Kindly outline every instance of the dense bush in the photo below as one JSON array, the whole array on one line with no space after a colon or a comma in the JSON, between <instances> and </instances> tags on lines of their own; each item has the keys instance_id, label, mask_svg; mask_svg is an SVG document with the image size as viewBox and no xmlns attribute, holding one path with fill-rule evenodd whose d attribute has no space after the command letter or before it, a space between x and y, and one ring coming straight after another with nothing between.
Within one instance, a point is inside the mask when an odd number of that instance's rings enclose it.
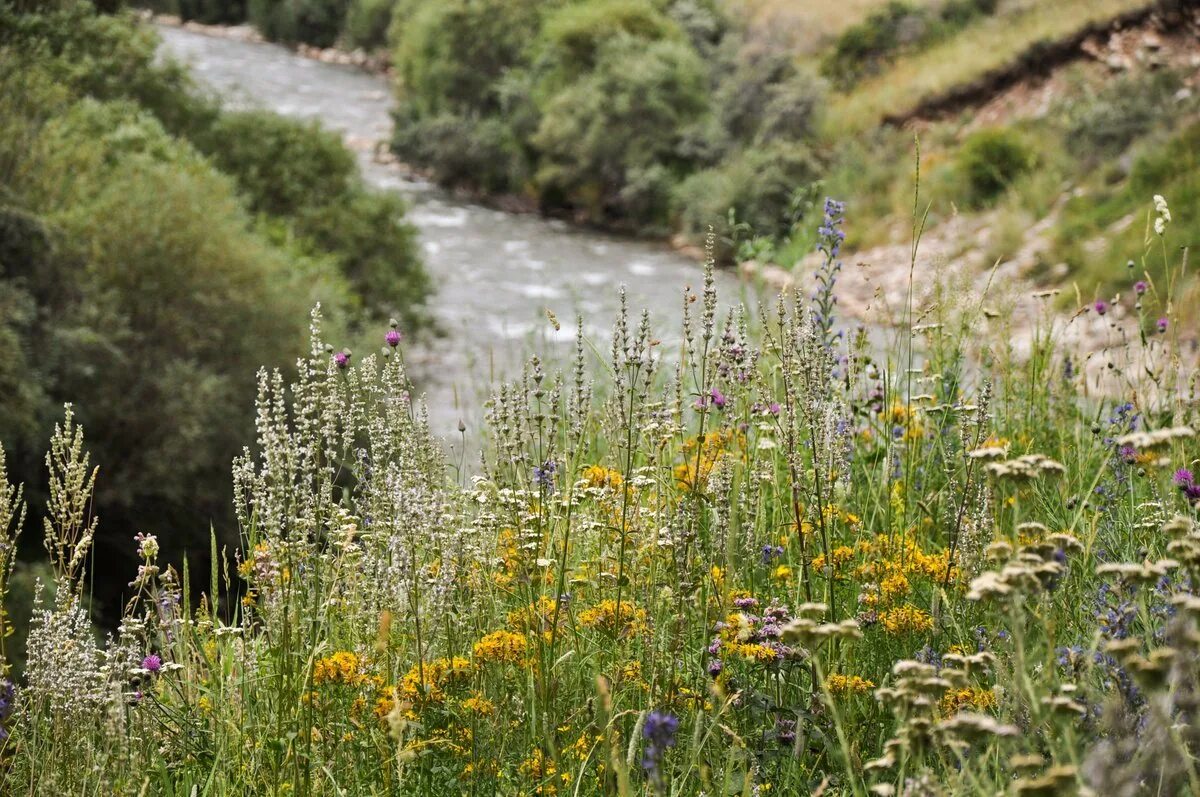
<instances>
[{"instance_id":1,"label":"dense bush","mask_svg":"<svg viewBox=\"0 0 1200 797\"><path fill-rule=\"evenodd\" d=\"M1010 128L993 128L974 133L966 138L957 154L957 167L965 178L971 201L977 204L984 204L996 198L1017 178L1031 169L1035 162L1035 154L1020 134Z\"/></svg>"},{"instance_id":2,"label":"dense bush","mask_svg":"<svg viewBox=\"0 0 1200 797\"><path fill-rule=\"evenodd\" d=\"M697 121L707 107L702 67L693 51L681 42L672 40L648 41L621 35L600 46L594 67L547 102L533 145L542 153L536 179L544 204L570 208L592 221L638 220L647 226L665 218L671 187L688 166L679 156L679 132Z\"/></svg>"},{"instance_id":3,"label":"dense bush","mask_svg":"<svg viewBox=\"0 0 1200 797\"><path fill-rule=\"evenodd\" d=\"M406 13L394 15L392 25L399 100L393 146L401 159L429 170L437 182L492 193L531 194L543 211L601 225L659 233L672 228L679 200L675 189L690 175L737 157L742 149L777 142L800 142L812 136L822 97L822 83L799 71L786 54L746 49L715 3L704 1L597 0L545 3L453 0L449 2L409 1Z\"/></svg>"},{"instance_id":4,"label":"dense bush","mask_svg":"<svg viewBox=\"0 0 1200 797\"><path fill-rule=\"evenodd\" d=\"M699 172L686 179L675 192L675 206L681 228L697 237L712 224L721 238L731 242L736 233L729 226L731 211L733 222L749 227L755 235L785 237L792 232L793 225L800 220L797 198L806 196L809 188L821 176L820 164L805 145L780 143L751 149L718 167Z\"/></svg>"},{"instance_id":5,"label":"dense bush","mask_svg":"<svg viewBox=\"0 0 1200 797\"><path fill-rule=\"evenodd\" d=\"M184 72L155 61L153 36L130 16L100 17L86 4L71 3L39 15L0 10L0 342L6 353L0 366L0 423L14 472L27 482L35 507L45 501L39 439L66 400L74 401L111 478L97 492L95 509L118 529L160 530L166 555L207 550L210 527L231 543L230 491L223 473L248 427L239 408L260 364L289 366L304 349L307 310L319 301L338 330L396 314L410 330L425 319L420 305L429 287L400 200L367 192L358 177L353 156L330 134L258 112L227 114L193 96ZM96 580L96 607L118 610L126 580ZM97 540L98 572L111 572L124 555L104 536Z\"/></svg>"},{"instance_id":6,"label":"dense bush","mask_svg":"<svg viewBox=\"0 0 1200 797\"><path fill-rule=\"evenodd\" d=\"M248 0L247 17L267 39L290 44L302 43L320 47L331 47L336 43L345 23L350 0Z\"/></svg>"},{"instance_id":7,"label":"dense bush","mask_svg":"<svg viewBox=\"0 0 1200 797\"><path fill-rule=\"evenodd\" d=\"M246 0L173 0L177 7L176 11L183 20L193 20L206 24L239 24L245 22L247 15L247 7Z\"/></svg>"}]
</instances>

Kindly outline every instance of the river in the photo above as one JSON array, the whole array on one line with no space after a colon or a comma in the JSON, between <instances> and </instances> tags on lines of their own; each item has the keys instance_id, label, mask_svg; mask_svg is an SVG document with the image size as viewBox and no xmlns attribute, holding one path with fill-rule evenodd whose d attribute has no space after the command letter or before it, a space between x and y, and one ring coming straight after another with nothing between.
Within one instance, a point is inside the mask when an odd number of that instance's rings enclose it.
<instances>
[{"instance_id":1,"label":"river","mask_svg":"<svg viewBox=\"0 0 1200 797\"><path fill-rule=\"evenodd\" d=\"M607 352L621 285L626 286L634 317L644 308L650 310L657 335L669 347L678 337L682 288L689 284L699 290L702 275L700 265L662 244L612 236L531 215L513 214L455 200L434 186L406 178L399 168L375 161L372 144L390 138L390 87L386 79L358 69L310 60L276 45L208 35L174 27L159 26L164 53L188 65L198 83L217 94L229 108L265 108L286 116L314 120L343 135L358 155L364 177L375 188L402 193L411 205L408 220L418 229L425 263L437 288L430 306L444 335L418 345L409 355L415 376L428 401L435 435L455 440L459 418L475 428L490 384L517 373L524 358L534 352L558 361L573 347L576 316L584 317L585 333L597 351ZM719 290L727 300L742 297L742 289L732 274L720 273ZM547 318L547 308L560 318L562 329L556 333Z\"/></svg>"}]
</instances>

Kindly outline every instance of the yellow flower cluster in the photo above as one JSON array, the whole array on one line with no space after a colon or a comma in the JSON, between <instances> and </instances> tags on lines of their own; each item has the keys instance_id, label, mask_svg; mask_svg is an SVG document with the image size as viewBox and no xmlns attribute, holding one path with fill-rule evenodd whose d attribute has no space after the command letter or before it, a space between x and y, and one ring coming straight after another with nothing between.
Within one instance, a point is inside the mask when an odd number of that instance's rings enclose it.
<instances>
[{"instance_id":1,"label":"yellow flower cluster","mask_svg":"<svg viewBox=\"0 0 1200 797\"><path fill-rule=\"evenodd\" d=\"M850 694L859 695L863 694L876 687L874 682L856 675L832 674L826 679L826 687L831 695L837 696Z\"/></svg>"},{"instance_id":2,"label":"yellow flower cluster","mask_svg":"<svg viewBox=\"0 0 1200 797\"><path fill-rule=\"evenodd\" d=\"M842 545L835 548L831 553L829 558L835 571L841 568L853 560L856 552L854 547ZM824 554L820 554L813 558L811 564L814 570L821 571L826 567L827 561Z\"/></svg>"},{"instance_id":3,"label":"yellow flower cluster","mask_svg":"<svg viewBox=\"0 0 1200 797\"><path fill-rule=\"evenodd\" d=\"M495 712L495 704L478 693L476 693L462 701L463 708L470 712L484 717L493 715Z\"/></svg>"},{"instance_id":4,"label":"yellow flower cluster","mask_svg":"<svg viewBox=\"0 0 1200 797\"><path fill-rule=\"evenodd\" d=\"M721 632L722 650L725 654L738 657L756 663L773 663L780 658L778 651L764 643L748 641L753 637L754 627L744 613L734 613L727 616L724 627Z\"/></svg>"},{"instance_id":5,"label":"yellow flower cluster","mask_svg":"<svg viewBox=\"0 0 1200 797\"><path fill-rule=\"evenodd\" d=\"M329 683L335 683L353 686L362 686L372 682L372 678L363 672L363 665L359 656L353 652L339 651L328 657L316 661L313 670L313 684L318 685Z\"/></svg>"},{"instance_id":6,"label":"yellow flower cluster","mask_svg":"<svg viewBox=\"0 0 1200 797\"><path fill-rule=\"evenodd\" d=\"M519 632L542 633L548 633L552 628L556 611L556 604L555 599L547 595L541 595L536 601L525 607L511 611L507 615L506 620L509 627ZM559 623L563 623L566 612L559 612Z\"/></svg>"},{"instance_id":7,"label":"yellow flower cluster","mask_svg":"<svg viewBox=\"0 0 1200 797\"><path fill-rule=\"evenodd\" d=\"M486 635L473 645L473 651L475 659L480 662L497 662L518 665L523 663L528 647L526 636L505 630L497 630Z\"/></svg>"},{"instance_id":8,"label":"yellow flower cluster","mask_svg":"<svg viewBox=\"0 0 1200 797\"><path fill-rule=\"evenodd\" d=\"M620 615L618 619L616 601L612 599L606 599L599 604L581 612L579 616L579 622L586 627L606 632L611 634L630 635L646 630L646 611L627 600L622 601L620 607Z\"/></svg>"},{"instance_id":9,"label":"yellow flower cluster","mask_svg":"<svg viewBox=\"0 0 1200 797\"><path fill-rule=\"evenodd\" d=\"M618 489L623 483L623 476L616 470L599 465L590 465L583 470L582 477L589 487L600 488Z\"/></svg>"},{"instance_id":10,"label":"yellow flower cluster","mask_svg":"<svg viewBox=\"0 0 1200 797\"><path fill-rule=\"evenodd\" d=\"M451 659L439 658L421 665L413 665L403 677L397 692L402 699L418 705L443 702L446 696L445 689L450 686L463 684L469 679L472 669L469 661L461 656Z\"/></svg>"},{"instance_id":11,"label":"yellow flower cluster","mask_svg":"<svg viewBox=\"0 0 1200 797\"><path fill-rule=\"evenodd\" d=\"M984 710L994 708L996 704L996 696L992 690L968 687L967 688L953 689L946 692L940 702L940 708L943 716L950 716L964 709Z\"/></svg>"},{"instance_id":12,"label":"yellow flower cluster","mask_svg":"<svg viewBox=\"0 0 1200 797\"><path fill-rule=\"evenodd\" d=\"M723 457L730 454L730 449L744 445L744 436L732 429L722 429L704 435L702 441L698 438L690 438L685 442L682 452L682 463L676 466L673 471L679 489L689 491L703 487L717 462Z\"/></svg>"},{"instance_id":13,"label":"yellow flower cluster","mask_svg":"<svg viewBox=\"0 0 1200 797\"><path fill-rule=\"evenodd\" d=\"M914 633L924 633L933 629L933 619L931 615L923 610L907 603L903 605L886 610L879 615L879 620L889 635L898 636Z\"/></svg>"},{"instance_id":14,"label":"yellow flower cluster","mask_svg":"<svg viewBox=\"0 0 1200 797\"><path fill-rule=\"evenodd\" d=\"M549 759L540 748L534 750L530 757L524 760L519 767L520 774L537 783L534 790L534 794L541 795L554 795L558 793L559 785L569 786L572 781L572 774L568 771L559 772L553 760Z\"/></svg>"}]
</instances>

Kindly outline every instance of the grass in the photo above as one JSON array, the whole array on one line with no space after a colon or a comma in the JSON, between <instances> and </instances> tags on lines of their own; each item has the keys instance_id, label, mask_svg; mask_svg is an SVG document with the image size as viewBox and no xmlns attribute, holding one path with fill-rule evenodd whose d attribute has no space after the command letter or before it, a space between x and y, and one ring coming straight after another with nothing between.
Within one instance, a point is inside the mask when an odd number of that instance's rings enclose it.
<instances>
[{"instance_id":1,"label":"grass","mask_svg":"<svg viewBox=\"0 0 1200 797\"><path fill-rule=\"evenodd\" d=\"M1180 470L1196 463L1198 406L1184 386L1197 363L1179 335L1170 279L1143 301L1170 326L1159 334L1138 315L1106 314L1094 369L1051 312L1023 331L981 314L982 296L958 295L903 309L904 322L872 347L835 318L836 271L830 259L813 303L781 300L773 311L720 313L711 280L682 296L689 313L668 352L647 321L622 312L611 344L579 338L573 365L551 374L535 356L519 381L498 387L488 406L488 439L476 474L449 465L414 402L400 347L358 361L333 354L314 323L313 345L292 386L264 372L257 401L258 440L233 467L242 549L215 559L206 594L195 595L144 534L129 542L140 560L119 634L100 645L82 608L93 525L88 512L93 467L70 410L51 441L48 547L57 596L35 608L24 678L1 698L0 783L5 794L355 795L412 794L889 794L924 783L953 795L1114 793L1114 784L1154 781L1163 794L1197 789L1200 584L1199 486ZM0 557L10 553L22 499L0 472ZM1168 230L1156 248L1172 276L1182 268ZM841 215L828 205L821 242L836 249ZM1027 357L1014 354L1019 336L1031 335Z\"/></svg>"},{"instance_id":2,"label":"grass","mask_svg":"<svg viewBox=\"0 0 1200 797\"><path fill-rule=\"evenodd\" d=\"M834 100L826 121L827 130L841 132L867 130L879 124L885 117L906 112L916 107L919 102L977 78L990 71L1007 65L1032 45L1069 35L1089 23L1105 20L1146 5L1145 0L1063 0L1054 2L1028 2L1002 5L995 15L982 18L954 36L921 52L900 58L879 76L865 81L850 92Z\"/></svg>"},{"instance_id":3,"label":"grass","mask_svg":"<svg viewBox=\"0 0 1200 797\"><path fill-rule=\"evenodd\" d=\"M745 22L754 35L785 44L802 56L815 54L846 28L864 19L873 11L887 5L890 0L848 0L838 6L837 14L829 13L828 5L812 0L726 0L723 4L731 17ZM934 0L925 0L926 5Z\"/></svg>"}]
</instances>

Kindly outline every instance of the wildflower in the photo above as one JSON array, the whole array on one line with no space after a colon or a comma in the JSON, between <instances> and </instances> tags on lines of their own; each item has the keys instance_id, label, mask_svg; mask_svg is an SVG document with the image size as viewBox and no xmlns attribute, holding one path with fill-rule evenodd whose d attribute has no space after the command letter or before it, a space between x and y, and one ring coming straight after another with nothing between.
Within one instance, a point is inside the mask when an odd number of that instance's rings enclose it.
<instances>
[{"instance_id":1,"label":"wildflower","mask_svg":"<svg viewBox=\"0 0 1200 797\"><path fill-rule=\"evenodd\" d=\"M646 611L626 600L622 601L620 607L620 617L618 621L616 600L606 599L596 606L582 611L579 616L579 622L586 627L615 634L628 635L640 632L646 625Z\"/></svg>"},{"instance_id":2,"label":"wildflower","mask_svg":"<svg viewBox=\"0 0 1200 797\"><path fill-rule=\"evenodd\" d=\"M9 733L5 730L4 724L12 713L15 700L15 689L13 683L10 679L6 678L0 681L0 743L9 738Z\"/></svg>"},{"instance_id":3,"label":"wildflower","mask_svg":"<svg viewBox=\"0 0 1200 797\"><path fill-rule=\"evenodd\" d=\"M1145 295L1148 287L1146 281L1140 280L1135 283L1134 288L1135 293L1139 296Z\"/></svg>"},{"instance_id":4,"label":"wildflower","mask_svg":"<svg viewBox=\"0 0 1200 797\"><path fill-rule=\"evenodd\" d=\"M348 367L350 360L350 353L346 351L339 351L333 357L335 364L339 369L344 369Z\"/></svg>"},{"instance_id":5,"label":"wildflower","mask_svg":"<svg viewBox=\"0 0 1200 797\"><path fill-rule=\"evenodd\" d=\"M590 465L583 470L582 477L589 487L596 488L619 488L623 482L623 477L618 471L599 465Z\"/></svg>"},{"instance_id":6,"label":"wildflower","mask_svg":"<svg viewBox=\"0 0 1200 797\"><path fill-rule=\"evenodd\" d=\"M1155 233L1160 236L1164 235L1167 224L1172 220L1169 208L1165 199L1162 195L1154 195L1153 199L1157 216L1154 225Z\"/></svg>"},{"instance_id":7,"label":"wildflower","mask_svg":"<svg viewBox=\"0 0 1200 797\"><path fill-rule=\"evenodd\" d=\"M859 695L864 694L877 686L873 682L856 675L832 674L826 679L826 687L830 694L835 696L846 695Z\"/></svg>"},{"instance_id":8,"label":"wildflower","mask_svg":"<svg viewBox=\"0 0 1200 797\"><path fill-rule=\"evenodd\" d=\"M1096 300L1093 305L1094 309L1098 315L1103 316L1106 314L1109 309L1109 303L1103 300Z\"/></svg>"},{"instance_id":9,"label":"wildflower","mask_svg":"<svg viewBox=\"0 0 1200 797\"><path fill-rule=\"evenodd\" d=\"M785 581L791 578L793 574L792 568L787 565L780 564L773 572L772 575L776 580Z\"/></svg>"},{"instance_id":10,"label":"wildflower","mask_svg":"<svg viewBox=\"0 0 1200 797\"><path fill-rule=\"evenodd\" d=\"M661 759L665 750L675 745L675 737L680 721L671 714L655 710L646 717L642 730L643 738L648 741L641 764L657 787L663 784L663 775L661 767Z\"/></svg>"},{"instance_id":11,"label":"wildflower","mask_svg":"<svg viewBox=\"0 0 1200 797\"><path fill-rule=\"evenodd\" d=\"M385 341L387 345L393 348L397 347L402 339L402 334L396 329L394 328L389 330L385 335Z\"/></svg>"},{"instance_id":12,"label":"wildflower","mask_svg":"<svg viewBox=\"0 0 1200 797\"><path fill-rule=\"evenodd\" d=\"M717 659L714 659L709 661L707 668L708 675L713 678L717 678L723 670L723 662Z\"/></svg>"},{"instance_id":13,"label":"wildflower","mask_svg":"<svg viewBox=\"0 0 1200 797\"><path fill-rule=\"evenodd\" d=\"M1168 328L1168 319L1165 317L1161 317L1157 320L1156 325L1157 331L1161 334L1165 334Z\"/></svg>"},{"instance_id":14,"label":"wildflower","mask_svg":"<svg viewBox=\"0 0 1200 797\"><path fill-rule=\"evenodd\" d=\"M1197 484L1191 471L1187 469L1181 468L1174 473L1173 478L1174 482L1189 502L1194 503L1200 500L1200 484Z\"/></svg>"},{"instance_id":15,"label":"wildflower","mask_svg":"<svg viewBox=\"0 0 1200 797\"><path fill-rule=\"evenodd\" d=\"M905 605L886 610L880 614L880 621L889 635L898 636L913 633L924 633L933 629L933 617L926 612L910 604Z\"/></svg>"},{"instance_id":16,"label":"wildflower","mask_svg":"<svg viewBox=\"0 0 1200 797\"><path fill-rule=\"evenodd\" d=\"M727 399L718 389L714 387L708 392L713 405L719 409L725 406Z\"/></svg>"},{"instance_id":17,"label":"wildflower","mask_svg":"<svg viewBox=\"0 0 1200 797\"><path fill-rule=\"evenodd\" d=\"M355 686L366 682L367 677L362 671L362 662L357 654L347 651L338 651L330 656L316 661L313 666L313 684L318 685L325 683L338 683Z\"/></svg>"},{"instance_id":18,"label":"wildflower","mask_svg":"<svg viewBox=\"0 0 1200 797\"><path fill-rule=\"evenodd\" d=\"M163 664L161 657L155 654L150 654L143 659L142 664L142 668L152 674L156 674L161 671Z\"/></svg>"},{"instance_id":19,"label":"wildflower","mask_svg":"<svg viewBox=\"0 0 1200 797\"><path fill-rule=\"evenodd\" d=\"M552 490L554 486L554 475L557 469L557 463L553 460L547 460L542 464L533 468L533 477L534 483L538 486L548 490Z\"/></svg>"},{"instance_id":20,"label":"wildflower","mask_svg":"<svg viewBox=\"0 0 1200 797\"><path fill-rule=\"evenodd\" d=\"M475 658L481 662L496 662L512 664L521 664L527 651L528 644L526 636L504 630L498 630L488 634L474 644L473 651Z\"/></svg>"},{"instance_id":21,"label":"wildflower","mask_svg":"<svg viewBox=\"0 0 1200 797\"><path fill-rule=\"evenodd\" d=\"M982 710L992 708L996 705L995 693L991 690L970 687L948 690L941 699L940 706L943 716L951 716L965 709L973 709Z\"/></svg>"}]
</instances>

